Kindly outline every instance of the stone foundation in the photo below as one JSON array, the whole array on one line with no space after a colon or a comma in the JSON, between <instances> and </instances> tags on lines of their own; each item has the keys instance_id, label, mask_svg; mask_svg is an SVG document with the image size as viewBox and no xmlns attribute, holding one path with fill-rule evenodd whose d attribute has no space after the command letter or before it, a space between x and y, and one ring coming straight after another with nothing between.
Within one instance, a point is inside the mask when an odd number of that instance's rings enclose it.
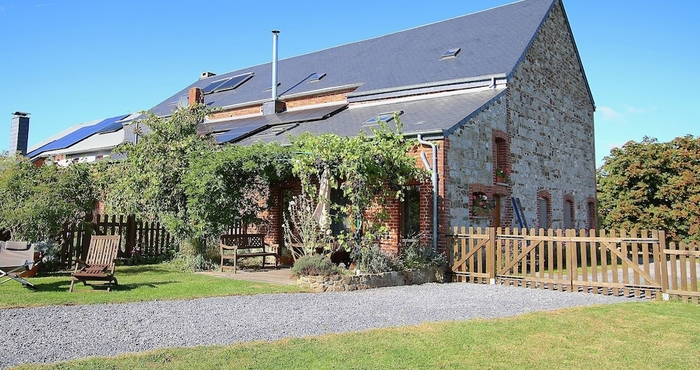
<instances>
[{"instance_id":1,"label":"stone foundation","mask_svg":"<svg viewBox=\"0 0 700 370\"><path fill-rule=\"evenodd\" d=\"M297 279L297 285L315 292L329 292L350 291L386 287L419 284L444 281L444 273L442 268L424 268L422 269L415 269L396 272L390 272L375 274L347 275L319 276L302 276Z\"/></svg>"}]
</instances>

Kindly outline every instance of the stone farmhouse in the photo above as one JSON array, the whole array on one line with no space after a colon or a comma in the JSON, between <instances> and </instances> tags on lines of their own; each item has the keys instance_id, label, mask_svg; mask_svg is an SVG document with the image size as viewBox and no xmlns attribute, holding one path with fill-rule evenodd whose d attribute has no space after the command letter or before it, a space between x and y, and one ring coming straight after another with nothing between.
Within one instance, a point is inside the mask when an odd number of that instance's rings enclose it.
<instances>
[{"instance_id":1,"label":"stone farmhouse","mask_svg":"<svg viewBox=\"0 0 700 370\"><path fill-rule=\"evenodd\" d=\"M454 226L490 226L542 228L595 228L597 223L594 142L594 118L595 105L562 0L525 0L367 40L352 43L277 61L280 34L273 30L273 61L222 74L206 73L150 110L155 114L166 117L181 105L201 102L221 109L201 125L201 133L209 133L220 143L244 145L259 141L288 142L288 135L297 136L305 132L353 136L377 124L377 118L392 125L394 113L398 114L406 137L417 139L416 164L435 171L431 180L412 186L404 202L392 205L391 232L385 246L390 249L400 248L402 239L431 234L441 247L445 246L446 236ZM299 190L292 180L271 190L276 206L270 213L270 241L281 243L281 213L291 195ZM124 137L129 138L127 124Z\"/></svg>"}]
</instances>

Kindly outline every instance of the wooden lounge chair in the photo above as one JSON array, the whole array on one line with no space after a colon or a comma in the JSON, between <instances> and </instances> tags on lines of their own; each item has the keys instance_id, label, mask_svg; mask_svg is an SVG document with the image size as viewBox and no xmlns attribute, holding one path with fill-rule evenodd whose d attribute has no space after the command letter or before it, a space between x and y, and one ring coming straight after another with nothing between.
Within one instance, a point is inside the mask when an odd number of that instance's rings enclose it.
<instances>
[{"instance_id":1,"label":"wooden lounge chair","mask_svg":"<svg viewBox=\"0 0 700 370\"><path fill-rule=\"evenodd\" d=\"M107 291L111 290L112 285L118 285L117 279L114 276L115 264L115 260L120 247L120 235L113 236L92 236L89 247L87 257L85 261L77 260L75 271L71 274L72 278L69 292L73 292L74 283L79 280L85 285L92 285L87 283L89 281L106 281L103 285L107 286Z\"/></svg>"}]
</instances>

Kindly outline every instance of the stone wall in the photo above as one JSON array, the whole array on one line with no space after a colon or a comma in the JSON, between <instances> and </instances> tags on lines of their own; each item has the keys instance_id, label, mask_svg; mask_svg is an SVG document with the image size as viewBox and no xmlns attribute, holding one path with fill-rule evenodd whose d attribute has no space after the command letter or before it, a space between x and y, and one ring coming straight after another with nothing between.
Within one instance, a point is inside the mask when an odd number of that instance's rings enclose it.
<instances>
[{"instance_id":1,"label":"stone wall","mask_svg":"<svg viewBox=\"0 0 700 370\"><path fill-rule=\"evenodd\" d=\"M506 97L501 97L483 110L450 136L450 146L448 154L449 162L449 183L447 187L447 199L449 199L449 226L477 226L486 227L491 225L488 218L475 217L470 212L470 196L476 191L485 193L491 198L497 191L509 193L507 187L497 189L494 180L493 150L492 146L494 130L507 131Z\"/></svg>"},{"instance_id":2,"label":"stone wall","mask_svg":"<svg viewBox=\"0 0 700 370\"><path fill-rule=\"evenodd\" d=\"M513 73L508 83L507 103L509 123L509 132L512 138L511 147L513 193L520 198L529 227L542 227L538 223L537 202L538 194L546 190L551 196L548 211L550 215L550 228L564 228L563 218L565 199L574 199L574 228L588 228L586 205L587 198L596 196L594 129L594 107L566 16L560 2L556 2L524 58Z\"/></svg>"},{"instance_id":3,"label":"stone wall","mask_svg":"<svg viewBox=\"0 0 700 370\"><path fill-rule=\"evenodd\" d=\"M508 78L507 88L504 94L449 136L448 169L447 198L449 202L449 226L491 226L518 227L510 200L511 196L519 198L529 227L538 227L538 194L549 193L548 214L551 228L562 228L565 202L573 199L574 228L591 228L586 206L595 196L594 107L566 16L560 2L556 2L522 60ZM496 217L475 217L470 211L470 198L476 192L486 194L489 198L500 197L500 207ZM495 182L496 137L502 141L505 132L507 163L511 173L509 184L499 184Z\"/></svg>"},{"instance_id":4,"label":"stone wall","mask_svg":"<svg viewBox=\"0 0 700 370\"><path fill-rule=\"evenodd\" d=\"M415 269L397 272L390 272L375 274L347 275L319 276L302 276L297 279L297 285L315 292L329 292L350 291L395 286L410 285L444 281L444 273L442 269L434 268L425 268L423 269Z\"/></svg>"}]
</instances>

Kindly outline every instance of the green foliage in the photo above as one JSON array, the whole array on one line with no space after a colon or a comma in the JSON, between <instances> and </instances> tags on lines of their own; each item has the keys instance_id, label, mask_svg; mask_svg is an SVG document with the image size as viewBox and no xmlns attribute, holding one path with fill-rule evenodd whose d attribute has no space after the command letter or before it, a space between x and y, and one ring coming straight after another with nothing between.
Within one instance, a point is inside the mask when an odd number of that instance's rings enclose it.
<instances>
[{"instance_id":1,"label":"green foliage","mask_svg":"<svg viewBox=\"0 0 700 370\"><path fill-rule=\"evenodd\" d=\"M329 183L332 188L341 189L343 196L348 202L344 211L349 215L351 224L363 226L355 232L373 233L376 237L383 233L383 221L387 219L385 205L394 200L403 200L403 186L413 180L424 180L427 176L426 171L415 166L415 159L407 154L413 145L406 140L401 132L402 126L399 118L395 114L396 129L392 130L383 121L378 121L378 128L372 130L372 135L368 135L365 131L361 131L357 136L350 138L329 134L317 136L304 134L293 140L294 155L293 160L293 174L300 178L304 192L314 199L316 196L315 184L325 171L329 176ZM365 215L370 207L375 207L373 218L366 221Z\"/></svg>"},{"instance_id":2,"label":"green foliage","mask_svg":"<svg viewBox=\"0 0 700 370\"><path fill-rule=\"evenodd\" d=\"M95 198L95 191L92 168L88 164L78 163L64 168L49 162L39 167L32 164L28 158L16 155L2 155L0 161L0 228L8 230L13 240L40 241L48 241L60 234L62 223L77 222L84 218L86 214L92 211Z\"/></svg>"},{"instance_id":3,"label":"green foliage","mask_svg":"<svg viewBox=\"0 0 700 370\"><path fill-rule=\"evenodd\" d=\"M396 271L401 271L401 266L398 257L381 249L379 245L366 243L361 247L356 249L356 255L355 259L358 263L360 271L364 273L378 273Z\"/></svg>"},{"instance_id":4,"label":"green foliage","mask_svg":"<svg viewBox=\"0 0 700 370\"><path fill-rule=\"evenodd\" d=\"M655 139L646 137L639 143L630 141L621 148L613 149L610 155L606 157L597 174L599 210L601 227L612 229L656 229L665 230L669 239L676 241L700 241L700 162L700 139L689 135L662 144Z\"/></svg>"},{"instance_id":5,"label":"green foliage","mask_svg":"<svg viewBox=\"0 0 700 370\"><path fill-rule=\"evenodd\" d=\"M306 255L299 258L295 263L291 270L292 275L297 277L302 276L325 276L336 275L346 273L346 270L338 267L330 261L330 259L323 255L317 254L312 255Z\"/></svg>"},{"instance_id":6,"label":"green foliage","mask_svg":"<svg viewBox=\"0 0 700 370\"><path fill-rule=\"evenodd\" d=\"M176 271L185 272L193 272L201 270L214 270L216 267L214 263L211 259L206 258L204 254L198 254L177 252L171 260L166 263L173 269Z\"/></svg>"},{"instance_id":7,"label":"green foliage","mask_svg":"<svg viewBox=\"0 0 700 370\"><path fill-rule=\"evenodd\" d=\"M198 135L196 129L210 111L202 106L196 109L180 108L169 117L158 117L149 112L144 120L138 122L135 131L138 137L137 143L125 143L116 148L114 152L126 155L125 159L109 167L110 171L108 177L111 184L106 191L106 206L124 213L136 215L144 219L158 219L179 241L194 235L187 206L188 199L183 181L191 166L192 161L198 157L215 150L215 146L207 137Z\"/></svg>"},{"instance_id":8,"label":"green foliage","mask_svg":"<svg viewBox=\"0 0 700 370\"><path fill-rule=\"evenodd\" d=\"M138 123L138 143L127 143L117 148L117 152L125 155L125 159L110 165L103 181L106 204L110 207L124 213L133 213L141 218L160 220L169 232L182 242L187 240L195 254L199 253L229 226L240 220L246 223L254 222L265 207L263 200L271 182L278 181L289 173L290 163L279 159L289 157L288 150L276 144L244 146L232 145L217 146L208 135L197 135L197 127L211 111L202 106L179 109L169 117L158 117L152 114Z\"/></svg>"},{"instance_id":9,"label":"green foliage","mask_svg":"<svg viewBox=\"0 0 700 370\"><path fill-rule=\"evenodd\" d=\"M422 244L418 241L410 243L403 247L399 255L399 259L401 266L405 269L409 269L427 267L443 267L447 265L447 259L444 254L436 251L431 246Z\"/></svg>"},{"instance_id":10,"label":"green foliage","mask_svg":"<svg viewBox=\"0 0 700 370\"><path fill-rule=\"evenodd\" d=\"M209 238L216 238L229 226L238 221L248 224L260 223L259 215L267 209L267 203L263 201L268 198L270 184L277 182L289 176L290 168L288 149L276 143L256 144L248 146L226 145L218 150L204 153L192 160L190 168L183 181L190 219L190 225L197 235L202 235Z\"/></svg>"}]
</instances>

